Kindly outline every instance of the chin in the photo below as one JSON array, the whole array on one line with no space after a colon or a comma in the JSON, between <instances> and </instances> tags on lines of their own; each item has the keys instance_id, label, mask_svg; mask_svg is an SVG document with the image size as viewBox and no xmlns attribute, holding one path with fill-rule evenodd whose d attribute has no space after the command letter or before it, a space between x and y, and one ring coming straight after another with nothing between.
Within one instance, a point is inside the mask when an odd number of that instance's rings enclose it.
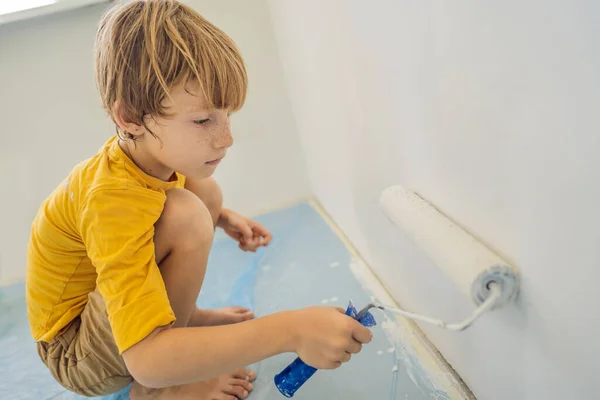
<instances>
[{"instance_id":1,"label":"chin","mask_svg":"<svg viewBox=\"0 0 600 400\"><path fill-rule=\"evenodd\" d=\"M197 180L200 180L208 178L212 176L215 170L213 169L206 169L208 170L201 171L188 175L184 174L186 177Z\"/></svg>"}]
</instances>

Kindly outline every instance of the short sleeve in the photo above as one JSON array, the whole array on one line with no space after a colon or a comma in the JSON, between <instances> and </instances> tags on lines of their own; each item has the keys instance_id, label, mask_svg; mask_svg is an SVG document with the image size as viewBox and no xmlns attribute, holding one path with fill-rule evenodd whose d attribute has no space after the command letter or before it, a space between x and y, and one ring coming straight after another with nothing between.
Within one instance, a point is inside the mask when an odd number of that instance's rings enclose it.
<instances>
[{"instance_id":1,"label":"short sleeve","mask_svg":"<svg viewBox=\"0 0 600 400\"><path fill-rule=\"evenodd\" d=\"M170 304L163 279L155 259L154 234L154 225L162 212L166 198L164 193L143 188L128 188L126 189L106 189L97 191L91 194L83 206L80 215L80 232L89 257L97 272L97 287L105 302L109 320L120 354L140 341L158 327L168 325L175 321L175 316Z\"/></svg>"}]
</instances>

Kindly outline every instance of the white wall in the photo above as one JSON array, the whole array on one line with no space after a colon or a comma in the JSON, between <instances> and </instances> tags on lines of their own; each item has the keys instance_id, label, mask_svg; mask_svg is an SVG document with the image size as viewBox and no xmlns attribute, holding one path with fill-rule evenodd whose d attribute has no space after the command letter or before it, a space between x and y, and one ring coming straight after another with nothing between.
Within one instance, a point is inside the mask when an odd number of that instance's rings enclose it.
<instances>
[{"instance_id":1,"label":"white wall","mask_svg":"<svg viewBox=\"0 0 600 400\"><path fill-rule=\"evenodd\" d=\"M95 6L74 11L17 23L0 27L0 179L3 185L0 201L0 282L9 282L24 277L25 251L31 222L41 202L72 168L74 164L94 154L114 130L101 108L93 77L93 46L95 31L105 6ZM284 88L282 71L264 1L247 2L195 0L188 2L229 34L238 44L246 59L250 82L247 105L233 120L236 144L216 175L224 190L226 205L245 213L251 213L311 195L299 146L295 124Z\"/></svg>"},{"instance_id":2,"label":"white wall","mask_svg":"<svg viewBox=\"0 0 600 400\"><path fill-rule=\"evenodd\" d=\"M313 188L324 206L350 237L398 301L408 308L451 319L465 316L473 307L404 235L390 225L378 209L379 192L388 185L400 183L416 190L522 270L522 294L516 305L489 315L464 333L453 333L422 325L428 335L480 399L597 399L597 373L600 369L600 266L600 188L600 141L597 112L600 101L600 2L560 1L447 2L384 0L368 3L356 0L302 1L269 0L271 13Z\"/></svg>"}]
</instances>

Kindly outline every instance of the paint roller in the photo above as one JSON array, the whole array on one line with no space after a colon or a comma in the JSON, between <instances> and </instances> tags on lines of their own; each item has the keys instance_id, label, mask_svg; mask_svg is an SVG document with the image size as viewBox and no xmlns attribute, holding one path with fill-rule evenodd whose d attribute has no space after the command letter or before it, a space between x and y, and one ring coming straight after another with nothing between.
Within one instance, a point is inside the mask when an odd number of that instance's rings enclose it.
<instances>
[{"instance_id":1,"label":"paint roller","mask_svg":"<svg viewBox=\"0 0 600 400\"><path fill-rule=\"evenodd\" d=\"M472 300L477 307L471 316L458 323L449 323L433 318L413 313L393 307L383 306L387 310L415 320L433 324L449 330L461 331L467 328L476 320L487 311L506 305L516 298L519 288L519 271L414 192L397 185L383 190L380 200L380 205L384 213L393 224L404 230L417 246L427 254L430 258L454 283L461 292Z\"/></svg>"},{"instance_id":2,"label":"paint roller","mask_svg":"<svg viewBox=\"0 0 600 400\"><path fill-rule=\"evenodd\" d=\"M408 318L436 325L442 328L455 331L463 331L473 324L478 318L486 312L505 305L512 301L517 295L519 287L519 271L476 239L417 194L401 186L392 186L382 192L380 205L384 213L393 224L403 229L419 248L425 252L431 259L477 307L469 317L458 323L449 323L439 319L422 315L391 306L378 303L370 303L358 312L352 314L350 305L346 313L361 322L370 315L368 309L375 308L402 315ZM284 396L291 397L317 370L305 364L298 358L275 377L275 385Z\"/></svg>"}]
</instances>

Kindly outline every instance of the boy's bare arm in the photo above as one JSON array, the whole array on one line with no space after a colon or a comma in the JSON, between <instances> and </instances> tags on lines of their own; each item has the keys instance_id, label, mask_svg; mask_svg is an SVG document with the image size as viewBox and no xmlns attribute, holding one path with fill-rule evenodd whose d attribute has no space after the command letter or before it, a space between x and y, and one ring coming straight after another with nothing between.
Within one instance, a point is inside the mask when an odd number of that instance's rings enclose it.
<instances>
[{"instance_id":1,"label":"boy's bare arm","mask_svg":"<svg viewBox=\"0 0 600 400\"><path fill-rule=\"evenodd\" d=\"M136 381L145 386L155 388L179 385L206 380L237 368L249 365L280 353L289 352L296 352L310 365L320 368L336 368L350 359L350 355L360 352L361 344L371 341L372 336L370 331L351 318L344 315L343 310L332 307L314 307L306 309L276 313L265 317L237 324L212 327L165 329L157 331L123 353L123 357L130 372Z\"/></svg>"},{"instance_id":2,"label":"boy's bare arm","mask_svg":"<svg viewBox=\"0 0 600 400\"><path fill-rule=\"evenodd\" d=\"M201 179L186 178L185 188L193 193L202 200L208 209L213 219L214 226L222 228L231 238L239 242L239 246L242 250L255 252L260 246L266 246L270 243L272 236L270 232L263 226L259 223L243 216L229 209L223 208L223 195L220 187L213 177Z\"/></svg>"}]
</instances>

